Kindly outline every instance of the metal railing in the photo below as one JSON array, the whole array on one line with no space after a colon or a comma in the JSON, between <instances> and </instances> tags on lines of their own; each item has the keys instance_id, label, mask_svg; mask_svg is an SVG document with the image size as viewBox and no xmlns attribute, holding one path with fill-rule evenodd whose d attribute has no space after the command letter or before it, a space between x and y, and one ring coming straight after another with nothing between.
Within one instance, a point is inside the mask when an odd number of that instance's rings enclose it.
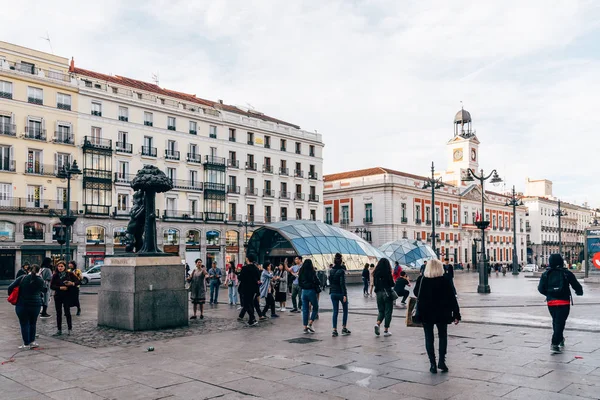
<instances>
[{"instance_id":1,"label":"metal railing","mask_svg":"<svg viewBox=\"0 0 600 400\"><path fill-rule=\"evenodd\" d=\"M16 168L16 164L15 160L1 159L0 160L0 171L9 172L15 172Z\"/></svg>"},{"instance_id":2,"label":"metal railing","mask_svg":"<svg viewBox=\"0 0 600 400\"><path fill-rule=\"evenodd\" d=\"M225 192L226 190L226 186L225 184L210 182L204 182L204 190L210 190L214 191Z\"/></svg>"},{"instance_id":3,"label":"metal railing","mask_svg":"<svg viewBox=\"0 0 600 400\"><path fill-rule=\"evenodd\" d=\"M28 198L12 197L0 198L0 210L11 212L40 213L44 214L55 213L61 215L65 214L67 206L66 202L60 201ZM78 202L72 201L70 205L71 210L78 210Z\"/></svg>"},{"instance_id":4,"label":"metal railing","mask_svg":"<svg viewBox=\"0 0 600 400\"><path fill-rule=\"evenodd\" d=\"M215 212L204 212L204 221L209 222L223 222L225 219L225 213Z\"/></svg>"},{"instance_id":5,"label":"metal railing","mask_svg":"<svg viewBox=\"0 0 600 400\"><path fill-rule=\"evenodd\" d=\"M273 172L273 166L271 165L263 165L263 171L264 173L268 173L272 174Z\"/></svg>"},{"instance_id":6,"label":"metal railing","mask_svg":"<svg viewBox=\"0 0 600 400\"><path fill-rule=\"evenodd\" d=\"M105 170L101 170L85 168L83 170L83 176L84 178L93 179L112 180L112 171Z\"/></svg>"},{"instance_id":7,"label":"metal railing","mask_svg":"<svg viewBox=\"0 0 600 400\"><path fill-rule=\"evenodd\" d=\"M363 223L366 224L372 224L373 222L373 221L372 217L368 217L370 218L363 218Z\"/></svg>"},{"instance_id":8,"label":"metal railing","mask_svg":"<svg viewBox=\"0 0 600 400\"><path fill-rule=\"evenodd\" d=\"M112 150L112 139L105 139L99 138L92 136L85 136L84 139L83 148L85 149L87 148L105 150Z\"/></svg>"},{"instance_id":9,"label":"metal railing","mask_svg":"<svg viewBox=\"0 0 600 400\"><path fill-rule=\"evenodd\" d=\"M132 180L134 179L136 175L134 174L128 174L119 172L115 172L114 175L114 182L116 183L131 184Z\"/></svg>"},{"instance_id":10,"label":"metal railing","mask_svg":"<svg viewBox=\"0 0 600 400\"><path fill-rule=\"evenodd\" d=\"M84 213L87 215L109 215L111 206L109 205L84 205Z\"/></svg>"},{"instance_id":11,"label":"metal railing","mask_svg":"<svg viewBox=\"0 0 600 400\"><path fill-rule=\"evenodd\" d=\"M296 192L295 194L294 192L294 200L305 200L305 195L304 193L300 193Z\"/></svg>"},{"instance_id":12,"label":"metal railing","mask_svg":"<svg viewBox=\"0 0 600 400\"><path fill-rule=\"evenodd\" d=\"M53 165L45 165L35 162L25 162L25 174L49 176L53 176L57 174L57 168Z\"/></svg>"},{"instance_id":13,"label":"metal railing","mask_svg":"<svg viewBox=\"0 0 600 400\"><path fill-rule=\"evenodd\" d=\"M318 196L320 195L313 194L309 194L308 199L309 202L319 202L320 197Z\"/></svg>"},{"instance_id":14,"label":"metal railing","mask_svg":"<svg viewBox=\"0 0 600 400\"><path fill-rule=\"evenodd\" d=\"M141 149L141 155L144 156L157 157L157 148L153 147L146 146L142 146Z\"/></svg>"},{"instance_id":15,"label":"metal railing","mask_svg":"<svg viewBox=\"0 0 600 400\"><path fill-rule=\"evenodd\" d=\"M44 141L46 141L46 130L44 129L33 128L29 126L25 126L25 138L30 139Z\"/></svg>"},{"instance_id":16,"label":"metal railing","mask_svg":"<svg viewBox=\"0 0 600 400\"><path fill-rule=\"evenodd\" d=\"M304 171L300 170L294 170L294 176L296 177L303 178L304 176Z\"/></svg>"},{"instance_id":17,"label":"metal railing","mask_svg":"<svg viewBox=\"0 0 600 400\"><path fill-rule=\"evenodd\" d=\"M408 221L409 220L405 217L402 217L401 219L401 223L407 223Z\"/></svg>"},{"instance_id":18,"label":"metal railing","mask_svg":"<svg viewBox=\"0 0 600 400\"><path fill-rule=\"evenodd\" d=\"M226 218L226 221L231 222L241 222L242 220L242 215L240 214L228 214Z\"/></svg>"},{"instance_id":19,"label":"metal railing","mask_svg":"<svg viewBox=\"0 0 600 400\"><path fill-rule=\"evenodd\" d=\"M230 194L240 194L240 186L228 185L227 188L227 193Z\"/></svg>"},{"instance_id":20,"label":"metal railing","mask_svg":"<svg viewBox=\"0 0 600 400\"><path fill-rule=\"evenodd\" d=\"M173 187L177 189L191 190L198 191L202 191L203 189L203 183L198 181L178 180L176 179L171 181L173 181Z\"/></svg>"},{"instance_id":21,"label":"metal railing","mask_svg":"<svg viewBox=\"0 0 600 400\"><path fill-rule=\"evenodd\" d=\"M201 163L201 155L196 153L187 153L187 162L196 163Z\"/></svg>"},{"instance_id":22,"label":"metal railing","mask_svg":"<svg viewBox=\"0 0 600 400\"><path fill-rule=\"evenodd\" d=\"M28 99L28 103L40 105L43 105L43 100L44 99L40 98L29 96Z\"/></svg>"},{"instance_id":23,"label":"metal railing","mask_svg":"<svg viewBox=\"0 0 600 400\"><path fill-rule=\"evenodd\" d=\"M239 160L232 159L228 159L227 162L227 167L230 168L234 168L239 169Z\"/></svg>"},{"instance_id":24,"label":"metal railing","mask_svg":"<svg viewBox=\"0 0 600 400\"><path fill-rule=\"evenodd\" d=\"M248 188L248 186L245 190L245 195L256 196L258 196L258 189L256 188Z\"/></svg>"},{"instance_id":25,"label":"metal railing","mask_svg":"<svg viewBox=\"0 0 600 400\"><path fill-rule=\"evenodd\" d=\"M292 198L290 196L290 192L288 192L280 191L280 198L283 199L288 199Z\"/></svg>"},{"instance_id":26,"label":"metal railing","mask_svg":"<svg viewBox=\"0 0 600 400\"><path fill-rule=\"evenodd\" d=\"M180 153L179 151L171 150L165 150L165 159L170 160L180 160Z\"/></svg>"},{"instance_id":27,"label":"metal railing","mask_svg":"<svg viewBox=\"0 0 600 400\"><path fill-rule=\"evenodd\" d=\"M55 143L59 143L66 144L74 145L74 135L58 131L55 131L55 134L52 141Z\"/></svg>"},{"instance_id":28,"label":"metal railing","mask_svg":"<svg viewBox=\"0 0 600 400\"><path fill-rule=\"evenodd\" d=\"M117 142L116 142L115 146L115 150L118 152L127 153L132 154L133 150L133 146L131 143Z\"/></svg>"},{"instance_id":29,"label":"metal railing","mask_svg":"<svg viewBox=\"0 0 600 400\"><path fill-rule=\"evenodd\" d=\"M279 175L289 176L289 169L287 168L279 168Z\"/></svg>"},{"instance_id":30,"label":"metal railing","mask_svg":"<svg viewBox=\"0 0 600 400\"><path fill-rule=\"evenodd\" d=\"M227 165L226 164L226 160L225 158L211 155L207 155L206 154L204 163L207 164L223 166Z\"/></svg>"},{"instance_id":31,"label":"metal railing","mask_svg":"<svg viewBox=\"0 0 600 400\"><path fill-rule=\"evenodd\" d=\"M71 104L63 103L57 103L57 108L60 109L70 111L71 109Z\"/></svg>"},{"instance_id":32,"label":"metal railing","mask_svg":"<svg viewBox=\"0 0 600 400\"><path fill-rule=\"evenodd\" d=\"M318 180L316 179L318 179L318 175L317 173L313 171L309 171L308 175L308 179Z\"/></svg>"},{"instance_id":33,"label":"metal railing","mask_svg":"<svg viewBox=\"0 0 600 400\"><path fill-rule=\"evenodd\" d=\"M7 124L3 123L1 124L0 125L0 133L1 135L12 136L16 136L16 125L14 124Z\"/></svg>"},{"instance_id":34,"label":"metal railing","mask_svg":"<svg viewBox=\"0 0 600 400\"><path fill-rule=\"evenodd\" d=\"M420 219L415 219L415 224L420 225L422 224L422 220Z\"/></svg>"},{"instance_id":35,"label":"metal railing","mask_svg":"<svg viewBox=\"0 0 600 400\"><path fill-rule=\"evenodd\" d=\"M246 170L255 171L257 171L257 163L252 163L246 162L245 167Z\"/></svg>"},{"instance_id":36,"label":"metal railing","mask_svg":"<svg viewBox=\"0 0 600 400\"><path fill-rule=\"evenodd\" d=\"M203 220L203 213L197 211L183 210L163 210L163 219L170 218L174 219L193 220Z\"/></svg>"},{"instance_id":37,"label":"metal railing","mask_svg":"<svg viewBox=\"0 0 600 400\"><path fill-rule=\"evenodd\" d=\"M274 197L275 195L275 191L270 189L263 189L263 197Z\"/></svg>"}]
</instances>

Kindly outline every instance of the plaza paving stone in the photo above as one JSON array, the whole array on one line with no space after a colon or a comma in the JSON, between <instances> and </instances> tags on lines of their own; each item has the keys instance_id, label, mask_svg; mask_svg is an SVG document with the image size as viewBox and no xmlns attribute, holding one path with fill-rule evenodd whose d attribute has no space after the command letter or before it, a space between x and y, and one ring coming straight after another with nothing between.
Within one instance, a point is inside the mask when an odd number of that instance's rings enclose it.
<instances>
[{"instance_id":1,"label":"plaza paving stone","mask_svg":"<svg viewBox=\"0 0 600 400\"><path fill-rule=\"evenodd\" d=\"M597 338L600 331L600 287L584 286L586 297L576 299L567 328L567 346L563 354L553 355L549 352L550 329L548 311L535 289L537 281L520 276L491 277L492 294L483 296L476 293L476 274L457 274L456 283L465 323L449 327L448 374L431 375L424 347L422 329L404 327L404 309L394 310L390 338L374 337L372 327L376 317L375 299L362 297L359 287L350 287L350 336L331 338L331 305L326 295L321 295L321 318L315 322L316 335L303 335L299 314L281 313L281 318L264 322L254 329L236 321L236 309L223 304L205 309L206 318L186 328L153 332L125 332L96 327L96 287L86 287L82 296L83 315L74 319L74 335L57 338L49 336L54 330L55 318L40 320L40 350L18 352L19 330L14 308L0 296L0 356L4 362L14 355L14 361L0 365L0 399L241 399L257 398L276 399L449 399L458 400L525 399L576 400L600 398L600 344ZM305 336L317 341L305 344L288 342ZM148 346L156 347L154 352L145 351Z\"/></svg>"}]
</instances>

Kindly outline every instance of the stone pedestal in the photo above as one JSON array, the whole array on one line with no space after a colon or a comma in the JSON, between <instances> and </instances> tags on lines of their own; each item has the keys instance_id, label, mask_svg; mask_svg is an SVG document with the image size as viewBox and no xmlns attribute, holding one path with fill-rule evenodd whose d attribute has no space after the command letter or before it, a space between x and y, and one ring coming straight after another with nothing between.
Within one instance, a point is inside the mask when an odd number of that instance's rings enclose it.
<instances>
[{"instance_id":1,"label":"stone pedestal","mask_svg":"<svg viewBox=\"0 0 600 400\"><path fill-rule=\"evenodd\" d=\"M181 263L180 257L174 256L143 257L131 256L107 257L102 268L102 281L98 298L98 325L133 331L179 327L188 325L188 294L184 287L185 267Z\"/></svg>"}]
</instances>

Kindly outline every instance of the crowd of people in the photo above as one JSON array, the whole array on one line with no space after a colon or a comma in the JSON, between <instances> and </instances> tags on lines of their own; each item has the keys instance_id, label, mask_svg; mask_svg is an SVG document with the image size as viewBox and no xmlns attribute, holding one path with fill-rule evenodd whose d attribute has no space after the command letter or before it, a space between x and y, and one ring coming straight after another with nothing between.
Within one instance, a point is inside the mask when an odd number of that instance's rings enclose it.
<instances>
[{"instance_id":1,"label":"crowd of people","mask_svg":"<svg viewBox=\"0 0 600 400\"><path fill-rule=\"evenodd\" d=\"M37 335L36 331L38 317L45 318L52 317L48 312L49 303L53 300L55 306L57 331L54 336L62 336L63 328L63 313L66 320L68 336L72 333L73 326L72 321L71 308L76 307L76 316L81 315L81 308L79 298L79 290L81 283L81 273L75 261L69 261L68 265L62 260L54 264L50 258L45 258L40 265L25 263L17 273L16 279L8 287L9 297L16 289L18 294L15 305L15 312L19 321L23 343L19 348L24 349L36 348L40 345L35 341Z\"/></svg>"}]
</instances>

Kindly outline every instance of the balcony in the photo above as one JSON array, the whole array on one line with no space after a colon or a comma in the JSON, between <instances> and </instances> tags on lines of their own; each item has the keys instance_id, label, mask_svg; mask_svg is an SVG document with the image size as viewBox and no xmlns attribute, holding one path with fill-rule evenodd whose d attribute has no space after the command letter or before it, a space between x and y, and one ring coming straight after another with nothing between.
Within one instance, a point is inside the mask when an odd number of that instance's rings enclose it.
<instances>
[{"instance_id":1,"label":"balcony","mask_svg":"<svg viewBox=\"0 0 600 400\"><path fill-rule=\"evenodd\" d=\"M186 190L197 191L201 191L203 190L203 186L202 182L184 180L180 180L174 179L176 180L172 180L173 184L173 188L177 189Z\"/></svg>"},{"instance_id":2,"label":"balcony","mask_svg":"<svg viewBox=\"0 0 600 400\"><path fill-rule=\"evenodd\" d=\"M425 223L427 225L431 225L432 223L432 221L430 220L426 220Z\"/></svg>"},{"instance_id":3,"label":"balcony","mask_svg":"<svg viewBox=\"0 0 600 400\"><path fill-rule=\"evenodd\" d=\"M30 126L26 126L25 129L25 136L23 136L27 139L43 141L46 141L46 131L47 130L43 129L34 128Z\"/></svg>"},{"instance_id":4,"label":"balcony","mask_svg":"<svg viewBox=\"0 0 600 400\"><path fill-rule=\"evenodd\" d=\"M308 175L308 179L317 180L318 180L318 175L317 173L313 171L309 171Z\"/></svg>"},{"instance_id":5,"label":"balcony","mask_svg":"<svg viewBox=\"0 0 600 400\"><path fill-rule=\"evenodd\" d=\"M372 217L365 217L367 218L363 218L363 223L366 224L372 224L373 222L373 221Z\"/></svg>"},{"instance_id":6,"label":"balcony","mask_svg":"<svg viewBox=\"0 0 600 400\"><path fill-rule=\"evenodd\" d=\"M257 165L256 163L246 162L245 167L246 170L251 171L257 171Z\"/></svg>"},{"instance_id":7,"label":"balcony","mask_svg":"<svg viewBox=\"0 0 600 400\"><path fill-rule=\"evenodd\" d=\"M12 92L8 92L0 91L0 98L8 99L12 99L13 97L13 96Z\"/></svg>"},{"instance_id":8,"label":"balcony","mask_svg":"<svg viewBox=\"0 0 600 400\"><path fill-rule=\"evenodd\" d=\"M16 165L15 160L1 159L0 160L0 171L5 172L15 172ZM2 201L1 199L0 202Z\"/></svg>"},{"instance_id":9,"label":"balcony","mask_svg":"<svg viewBox=\"0 0 600 400\"><path fill-rule=\"evenodd\" d=\"M157 148L153 147L146 146L142 146L141 151L141 155L144 156L153 157L157 157Z\"/></svg>"},{"instance_id":10,"label":"balcony","mask_svg":"<svg viewBox=\"0 0 600 400\"><path fill-rule=\"evenodd\" d=\"M133 147L131 143L117 142L115 144L115 151L121 153L132 154L133 150Z\"/></svg>"},{"instance_id":11,"label":"balcony","mask_svg":"<svg viewBox=\"0 0 600 400\"><path fill-rule=\"evenodd\" d=\"M301 150L300 149L296 149L295 151L295 155L296 154L300 155L301 154Z\"/></svg>"},{"instance_id":12,"label":"balcony","mask_svg":"<svg viewBox=\"0 0 600 400\"><path fill-rule=\"evenodd\" d=\"M90 149L103 150L112 151L112 140L108 139L103 139L91 136L84 136L83 150Z\"/></svg>"},{"instance_id":13,"label":"balcony","mask_svg":"<svg viewBox=\"0 0 600 400\"><path fill-rule=\"evenodd\" d=\"M295 170L294 173L294 177L301 178L305 177L304 176L303 171L301 170Z\"/></svg>"},{"instance_id":14,"label":"balcony","mask_svg":"<svg viewBox=\"0 0 600 400\"><path fill-rule=\"evenodd\" d=\"M406 224L408 221L409 220L405 217L402 217L401 219L401 223Z\"/></svg>"},{"instance_id":15,"label":"balcony","mask_svg":"<svg viewBox=\"0 0 600 400\"><path fill-rule=\"evenodd\" d=\"M3 123L1 124L0 125L0 133L1 135L12 136L16 136L16 125L12 124L7 124Z\"/></svg>"},{"instance_id":16,"label":"balcony","mask_svg":"<svg viewBox=\"0 0 600 400\"><path fill-rule=\"evenodd\" d=\"M324 222L325 224L332 225L332 223L333 223L331 219L326 219Z\"/></svg>"},{"instance_id":17,"label":"balcony","mask_svg":"<svg viewBox=\"0 0 600 400\"><path fill-rule=\"evenodd\" d=\"M137 175L133 174L129 174L120 172L115 172L114 175L114 183L117 184L123 184L130 185L132 181L135 177Z\"/></svg>"},{"instance_id":18,"label":"balcony","mask_svg":"<svg viewBox=\"0 0 600 400\"><path fill-rule=\"evenodd\" d=\"M74 135L72 134L67 134L63 132L57 131L55 131L55 134L52 140L53 143L63 144L74 145Z\"/></svg>"},{"instance_id":19,"label":"balcony","mask_svg":"<svg viewBox=\"0 0 600 400\"><path fill-rule=\"evenodd\" d=\"M254 140L248 140L247 143L248 145L252 145L253 147L254 143Z\"/></svg>"},{"instance_id":20,"label":"balcony","mask_svg":"<svg viewBox=\"0 0 600 400\"><path fill-rule=\"evenodd\" d=\"M245 191L245 195L252 196L258 196L258 189L256 188L246 188Z\"/></svg>"},{"instance_id":21,"label":"balcony","mask_svg":"<svg viewBox=\"0 0 600 400\"><path fill-rule=\"evenodd\" d=\"M131 208L127 207L126 209L122 209L118 207L114 207L113 209L112 216L115 218L121 217L124 218L130 218Z\"/></svg>"},{"instance_id":22,"label":"balcony","mask_svg":"<svg viewBox=\"0 0 600 400\"><path fill-rule=\"evenodd\" d=\"M262 221L258 221L260 222L267 223L272 223L276 222L277 218L273 216L268 215L263 217Z\"/></svg>"},{"instance_id":23,"label":"balcony","mask_svg":"<svg viewBox=\"0 0 600 400\"><path fill-rule=\"evenodd\" d=\"M318 196L320 195L313 194L309 194L308 199L309 202L319 202L320 197Z\"/></svg>"},{"instance_id":24,"label":"balcony","mask_svg":"<svg viewBox=\"0 0 600 400\"><path fill-rule=\"evenodd\" d=\"M290 192L285 192L281 191L280 194L280 199L287 199L287 200L291 199L290 194Z\"/></svg>"},{"instance_id":25,"label":"balcony","mask_svg":"<svg viewBox=\"0 0 600 400\"><path fill-rule=\"evenodd\" d=\"M280 168L279 171L279 175L288 176L289 176L289 169L287 168Z\"/></svg>"},{"instance_id":26,"label":"balcony","mask_svg":"<svg viewBox=\"0 0 600 400\"><path fill-rule=\"evenodd\" d=\"M201 221L203 218L203 214L199 212L195 211L185 210L163 210L163 217L162 215L163 220L170 219L190 220L197 221Z\"/></svg>"},{"instance_id":27,"label":"balcony","mask_svg":"<svg viewBox=\"0 0 600 400\"><path fill-rule=\"evenodd\" d=\"M102 117L100 116L102 116L102 112L101 111L93 110L91 111L91 115L96 116Z\"/></svg>"},{"instance_id":28,"label":"balcony","mask_svg":"<svg viewBox=\"0 0 600 400\"><path fill-rule=\"evenodd\" d=\"M227 193L230 194L240 194L240 186L228 185L227 188Z\"/></svg>"},{"instance_id":29,"label":"balcony","mask_svg":"<svg viewBox=\"0 0 600 400\"><path fill-rule=\"evenodd\" d=\"M444 222L444 226L446 227L450 227L451 223L450 225L450 222Z\"/></svg>"},{"instance_id":30,"label":"balcony","mask_svg":"<svg viewBox=\"0 0 600 400\"><path fill-rule=\"evenodd\" d=\"M165 150L165 160L179 161L180 159L180 153L179 151L171 150Z\"/></svg>"},{"instance_id":31,"label":"balcony","mask_svg":"<svg viewBox=\"0 0 600 400\"><path fill-rule=\"evenodd\" d=\"M268 197L273 198L275 195L275 191L270 189L264 189L263 192L263 197Z\"/></svg>"},{"instance_id":32,"label":"balcony","mask_svg":"<svg viewBox=\"0 0 600 400\"><path fill-rule=\"evenodd\" d=\"M167 125L167 129L171 131L176 131L176 126L172 125L169 125L168 127Z\"/></svg>"},{"instance_id":33,"label":"balcony","mask_svg":"<svg viewBox=\"0 0 600 400\"><path fill-rule=\"evenodd\" d=\"M118 117L119 121L125 122L128 122L128 117L126 116L121 115Z\"/></svg>"},{"instance_id":34,"label":"balcony","mask_svg":"<svg viewBox=\"0 0 600 400\"><path fill-rule=\"evenodd\" d=\"M271 147L269 142L265 142L264 144L264 148L268 149L272 148Z\"/></svg>"},{"instance_id":35,"label":"balcony","mask_svg":"<svg viewBox=\"0 0 600 400\"><path fill-rule=\"evenodd\" d=\"M151 121L144 121L144 126L148 126L152 127L153 126L153 122Z\"/></svg>"},{"instance_id":36,"label":"balcony","mask_svg":"<svg viewBox=\"0 0 600 400\"><path fill-rule=\"evenodd\" d=\"M493 230L497 230L497 226L495 225L493 225L492 228Z\"/></svg>"},{"instance_id":37,"label":"balcony","mask_svg":"<svg viewBox=\"0 0 600 400\"><path fill-rule=\"evenodd\" d=\"M343 226L348 226L350 222L348 218L344 218L340 220L340 225Z\"/></svg>"},{"instance_id":38,"label":"balcony","mask_svg":"<svg viewBox=\"0 0 600 400\"><path fill-rule=\"evenodd\" d=\"M420 225L422 224L422 220L420 219L415 219L415 223L416 225Z\"/></svg>"},{"instance_id":39,"label":"balcony","mask_svg":"<svg viewBox=\"0 0 600 400\"><path fill-rule=\"evenodd\" d=\"M216 139L217 139L217 134L215 133L210 133L209 136L209 138Z\"/></svg>"},{"instance_id":40,"label":"balcony","mask_svg":"<svg viewBox=\"0 0 600 400\"><path fill-rule=\"evenodd\" d=\"M437 220L436 219L435 225L439 227L441 226L441 221Z\"/></svg>"},{"instance_id":41,"label":"balcony","mask_svg":"<svg viewBox=\"0 0 600 400\"><path fill-rule=\"evenodd\" d=\"M35 97L28 97L28 103L39 105L43 105L43 99Z\"/></svg>"},{"instance_id":42,"label":"balcony","mask_svg":"<svg viewBox=\"0 0 600 400\"><path fill-rule=\"evenodd\" d=\"M526 226L526 232L531 232L531 226Z\"/></svg>"},{"instance_id":43,"label":"balcony","mask_svg":"<svg viewBox=\"0 0 600 400\"><path fill-rule=\"evenodd\" d=\"M300 193L296 192L295 194L294 192L294 200L302 201L305 200L305 195L304 193Z\"/></svg>"},{"instance_id":44,"label":"balcony","mask_svg":"<svg viewBox=\"0 0 600 400\"><path fill-rule=\"evenodd\" d=\"M222 157L219 157L211 155L206 155L204 164L219 166L225 167L226 165L226 159Z\"/></svg>"},{"instance_id":45,"label":"balcony","mask_svg":"<svg viewBox=\"0 0 600 400\"><path fill-rule=\"evenodd\" d=\"M112 181L112 177L113 175L112 171L105 170L101 170L85 168L83 170L83 178L87 179L100 180L105 180Z\"/></svg>"},{"instance_id":46,"label":"balcony","mask_svg":"<svg viewBox=\"0 0 600 400\"><path fill-rule=\"evenodd\" d=\"M315 152L314 151L310 151L309 154L310 157L315 157Z\"/></svg>"},{"instance_id":47,"label":"balcony","mask_svg":"<svg viewBox=\"0 0 600 400\"><path fill-rule=\"evenodd\" d=\"M96 215L107 216L110 214L110 210L111 206L109 205L84 205L84 211L85 215Z\"/></svg>"},{"instance_id":48,"label":"balcony","mask_svg":"<svg viewBox=\"0 0 600 400\"><path fill-rule=\"evenodd\" d=\"M242 220L242 215L240 214L228 214L226 217L226 221L229 222L241 222Z\"/></svg>"},{"instance_id":49,"label":"balcony","mask_svg":"<svg viewBox=\"0 0 600 400\"><path fill-rule=\"evenodd\" d=\"M57 168L53 165L43 165L36 162L25 162L25 168L24 173L30 175L54 176L58 173Z\"/></svg>"},{"instance_id":50,"label":"balcony","mask_svg":"<svg viewBox=\"0 0 600 400\"><path fill-rule=\"evenodd\" d=\"M212 191L225 192L226 192L226 186L225 184L210 182L204 182L204 190Z\"/></svg>"},{"instance_id":51,"label":"balcony","mask_svg":"<svg viewBox=\"0 0 600 400\"><path fill-rule=\"evenodd\" d=\"M61 103L57 103L57 108L63 110L71 111L71 104Z\"/></svg>"},{"instance_id":52,"label":"balcony","mask_svg":"<svg viewBox=\"0 0 600 400\"><path fill-rule=\"evenodd\" d=\"M227 166L228 168L239 169L239 160L232 159L228 159L227 162Z\"/></svg>"},{"instance_id":53,"label":"balcony","mask_svg":"<svg viewBox=\"0 0 600 400\"><path fill-rule=\"evenodd\" d=\"M263 173L267 173L272 174L273 172L273 166L271 165L264 165L263 168Z\"/></svg>"},{"instance_id":54,"label":"balcony","mask_svg":"<svg viewBox=\"0 0 600 400\"><path fill-rule=\"evenodd\" d=\"M285 146L281 146L280 149L280 151L286 152L286 147Z\"/></svg>"},{"instance_id":55,"label":"balcony","mask_svg":"<svg viewBox=\"0 0 600 400\"><path fill-rule=\"evenodd\" d=\"M236 137L234 136L230 136L229 139L230 142L236 142Z\"/></svg>"},{"instance_id":56,"label":"balcony","mask_svg":"<svg viewBox=\"0 0 600 400\"><path fill-rule=\"evenodd\" d=\"M204 212L204 221L207 222L223 222L225 219L225 213L215 212Z\"/></svg>"},{"instance_id":57,"label":"balcony","mask_svg":"<svg viewBox=\"0 0 600 400\"><path fill-rule=\"evenodd\" d=\"M202 163L201 156L200 154L194 153L187 153L187 159L186 157L187 162L200 164Z\"/></svg>"},{"instance_id":58,"label":"balcony","mask_svg":"<svg viewBox=\"0 0 600 400\"><path fill-rule=\"evenodd\" d=\"M0 199L0 210L4 212L13 212L21 214L51 214L66 215L67 202L50 200L28 198L8 197ZM70 207L75 213L78 209L78 202L70 202Z\"/></svg>"}]
</instances>

